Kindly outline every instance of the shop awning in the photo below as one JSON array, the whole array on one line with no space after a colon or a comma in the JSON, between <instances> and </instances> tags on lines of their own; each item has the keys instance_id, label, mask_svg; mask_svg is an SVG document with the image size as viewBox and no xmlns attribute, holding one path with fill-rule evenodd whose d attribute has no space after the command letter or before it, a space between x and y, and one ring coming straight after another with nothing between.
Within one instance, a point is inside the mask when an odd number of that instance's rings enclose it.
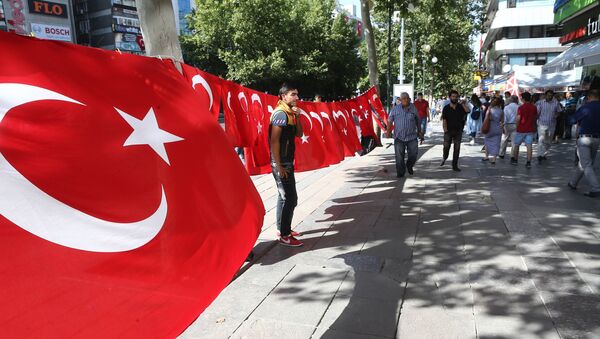
<instances>
[{"instance_id":1,"label":"shop awning","mask_svg":"<svg viewBox=\"0 0 600 339\"><path fill-rule=\"evenodd\" d=\"M554 73L569 70L573 70L574 68L589 65L600 64L600 39L595 39L571 46L571 47L543 66L543 73Z\"/></svg>"},{"instance_id":2,"label":"shop awning","mask_svg":"<svg viewBox=\"0 0 600 339\"><path fill-rule=\"evenodd\" d=\"M551 73L529 72L516 72L518 83L520 88L533 88L538 89L542 88L547 89L553 89L567 87L575 87L579 85L580 72L574 69L564 71Z\"/></svg>"}]
</instances>

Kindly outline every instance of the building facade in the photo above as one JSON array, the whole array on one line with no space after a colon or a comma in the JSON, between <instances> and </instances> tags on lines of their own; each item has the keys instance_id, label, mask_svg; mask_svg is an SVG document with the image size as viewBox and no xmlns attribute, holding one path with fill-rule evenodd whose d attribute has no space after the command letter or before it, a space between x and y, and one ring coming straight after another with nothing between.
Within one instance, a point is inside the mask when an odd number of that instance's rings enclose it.
<instances>
[{"instance_id":1,"label":"building facade","mask_svg":"<svg viewBox=\"0 0 600 339\"><path fill-rule=\"evenodd\" d=\"M600 4L598 0L557 0L554 5L554 22L563 27L563 33L560 39L560 43L570 48L544 67L543 72L549 75L575 71L579 77L579 89L586 90L591 88L600 89Z\"/></svg>"},{"instance_id":2,"label":"building facade","mask_svg":"<svg viewBox=\"0 0 600 339\"><path fill-rule=\"evenodd\" d=\"M487 71L491 78L499 77L517 69L521 66L526 66L538 67L541 72L541 67L556 57L567 48L559 43L562 32L560 27L554 23L553 6L555 1L549 0L490 0L487 9L486 33L481 47L483 55L481 67Z\"/></svg>"},{"instance_id":3,"label":"building facade","mask_svg":"<svg viewBox=\"0 0 600 339\"><path fill-rule=\"evenodd\" d=\"M175 15L176 26L178 34L189 34L190 30L188 26L187 16L191 14L195 8L195 0L172 0L173 7Z\"/></svg>"},{"instance_id":4,"label":"building facade","mask_svg":"<svg viewBox=\"0 0 600 339\"><path fill-rule=\"evenodd\" d=\"M83 45L111 50L116 50L136 54L144 54L145 50L135 0L73 0L73 5L75 13L74 21L76 29L77 43Z\"/></svg>"},{"instance_id":5,"label":"building facade","mask_svg":"<svg viewBox=\"0 0 600 339\"><path fill-rule=\"evenodd\" d=\"M54 0L50 1L42 0L2 0L0 4L0 29L18 34L33 36L42 39L54 40L70 42L75 42L75 38L73 22L73 13L71 4L69 0Z\"/></svg>"}]
</instances>

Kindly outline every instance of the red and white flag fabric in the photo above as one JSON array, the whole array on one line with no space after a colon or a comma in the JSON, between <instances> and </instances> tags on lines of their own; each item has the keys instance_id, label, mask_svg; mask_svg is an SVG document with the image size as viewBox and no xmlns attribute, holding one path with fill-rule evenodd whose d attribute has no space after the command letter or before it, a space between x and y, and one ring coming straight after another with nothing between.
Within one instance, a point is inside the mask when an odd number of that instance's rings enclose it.
<instances>
[{"instance_id":1,"label":"red and white flag fabric","mask_svg":"<svg viewBox=\"0 0 600 339\"><path fill-rule=\"evenodd\" d=\"M251 97L250 90L242 86L230 81L222 81L222 93L225 123L225 130L229 138L232 142L233 146L240 147L253 147L258 137L257 127L257 123L251 111Z\"/></svg>"},{"instance_id":2,"label":"red and white flag fabric","mask_svg":"<svg viewBox=\"0 0 600 339\"><path fill-rule=\"evenodd\" d=\"M295 163L294 168L298 171L306 171L326 167L332 163L328 163L328 151L325 146L324 137L324 127L322 119L318 113L314 102L298 101L297 106L299 114L298 124L302 123L303 133L301 137L296 139Z\"/></svg>"},{"instance_id":3,"label":"red and white flag fabric","mask_svg":"<svg viewBox=\"0 0 600 339\"><path fill-rule=\"evenodd\" d=\"M373 116L376 122L382 130L386 130L388 121L388 115L384 108L377 91L376 87L372 87L363 95L366 95L369 103L375 112Z\"/></svg>"},{"instance_id":4,"label":"red and white flag fabric","mask_svg":"<svg viewBox=\"0 0 600 339\"><path fill-rule=\"evenodd\" d=\"M327 160L329 164L336 164L340 162L345 158L343 142L338 130L334 125L334 120L330 105L322 102L314 103L315 111L319 117L323 127L323 139L325 148L327 151Z\"/></svg>"},{"instance_id":5,"label":"red and white flag fabric","mask_svg":"<svg viewBox=\"0 0 600 339\"><path fill-rule=\"evenodd\" d=\"M333 117L334 124L336 126L344 148L344 156L354 156L356 152L362 149L357 133L356 127L353 119L349 112L349 108L345 102L333 102L328 104Z\"/></svg>"},{"instance_id":6,"label":"red and white flag fabric","mask_svg":"<svg viewBox=\"0 0 600 339\"><path fill-rule=\"evenodd\" d=\"M222 92L221 87L224 80L214 75L202 71L194 67L184 64L182 64L183 72L188 81L200 97L200 98L205 104L202 108L202 110L208 111L216 121L218 119L221 107L221 94ZM172 61L167 59L168 63L172 65Z\"/></svg>"},{"instance_id":7,"label":"red and white flag fabric","mask_svg":"<svg viewBox=\"0 0 600 339\"><path fill-rule=\"evenodd\" d=\"M0 278L0 328L4 338L109 338L114 337L161 338L177 336L203 311L229 282L253 246L261 228L264 210L260 197L219 125L207 111L207 106L177 70L157 59L93 49L65 43L46 41L0 32L0 48L5 51L0 67Z\"/></svg>"},{"instance_id":8,"label":"red and white flag fabric","mask_svg":"<svg viewBox=\"0 0 600 339\"><path fill-rule=\"evenodd\" d=\"M244 148L245 162L246 167L250 175L266 174L271 172L270 158L269 131L270 118L274 108L277 104L278 99L277 97L253 90L247 90L250 96L251 108L250 112L256 122L257 136L256 142L252 146Z\"/></svg>"}]
</instances>

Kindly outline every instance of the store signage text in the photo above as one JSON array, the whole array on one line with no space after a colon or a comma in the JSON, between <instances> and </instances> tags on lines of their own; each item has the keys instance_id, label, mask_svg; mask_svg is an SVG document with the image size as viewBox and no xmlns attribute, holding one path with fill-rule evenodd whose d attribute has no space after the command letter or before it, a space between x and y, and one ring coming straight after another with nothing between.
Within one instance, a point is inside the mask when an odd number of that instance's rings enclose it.
<instances>
[{"instance_id":1,"label":"store signage text","mask_svg":"<svg viewBox=\"0 0 600 339\"><path fill-rule=\"evenodd\" d=\"M67 7L65 4L61 4L42 0L29 0L28 3L30 12L37 14L67 18L68 16Z\"/></svg>"},{"instance_id":2,"label":"store signage text","mask_svg":"<svg viewBox=\"0 0 600 339\"><path fill-rule=\"evenodd\" d=\"M592 20L590 17L586 26L583 26L561 37L560 37L559 41L562 45L578 39L585 37L591 37L595 35L600 33L600 14L596 20Z\"/></svg>"},{"instance_id":3,"label":"store signage text","mask_svg":"<svg viewBox=\"0 0 600 339\"><path fill-rule=\"evenodd\" d=\"M71 31L70 27L64 26L48 25L44 24L32 23L31 25L32 29L32 33L38 38L44 39L64 41L72 41L71 35Z\"/></svg>"}]
</instances>

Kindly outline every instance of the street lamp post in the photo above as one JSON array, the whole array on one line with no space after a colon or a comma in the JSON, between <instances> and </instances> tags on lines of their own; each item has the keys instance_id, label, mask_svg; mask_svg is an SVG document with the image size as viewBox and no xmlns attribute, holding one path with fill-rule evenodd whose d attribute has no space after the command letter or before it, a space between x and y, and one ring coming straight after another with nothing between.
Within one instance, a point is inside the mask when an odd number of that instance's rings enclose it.
<instances>
[{"instance_id":1,"label":"street lamp post","mask_svg":"<svg viewBox=\"0 0 600 339\"><path fill-rule=\"evenodd\" d=\"M422 93L425 93L425 86L426 63L427 59L425 56L423 59L423 70L422 89ZM422 46L422 48L424 53L427 54L430 52L431 48L432 47L428 44L426 44Z\"/></svg>"},{"instance_id":2,"label":"street lamp post","mask_svg":"<svg viewBox=\"0 0 600 339\"><path fill-rule=\"evenodd\" d=\"M435 74L435 70L434 66L438 61L437 57L433 56L432 60L431 58L432 66L432 73L430 87L430 102L432 102L434 97L433 90L433 79Z\"/></svg>"}]
</instances>

